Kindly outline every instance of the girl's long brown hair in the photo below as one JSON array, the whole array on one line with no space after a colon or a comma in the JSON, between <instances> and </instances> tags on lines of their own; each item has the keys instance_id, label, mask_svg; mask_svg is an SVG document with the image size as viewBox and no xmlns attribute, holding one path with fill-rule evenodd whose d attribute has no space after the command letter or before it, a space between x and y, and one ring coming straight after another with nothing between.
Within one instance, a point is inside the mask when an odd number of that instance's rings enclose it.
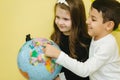
<instances>
[{"instance_id":1,"label":"girl's long brown hair","mask_svg":"<svg viewBox=\"0 0 120 80\"><path fill-rule=\"evenodd\" d=\"M76 44L80 44L81 46L86 48L86 45L81 41L83 37L84 38L89 38L87 31L87 27L85 22L86 20L85 8L82 0L66 0L69 5L69 6L66 5L61 3L57 3L55 6L55 10L54 10L56 13L56 6L58 6L63 9L68 10L70 13L72 23L72 27L71 32L69 36L69 44L70 56L74 58L75 58L77 57L75 51L75 46ZM56 43L59 45L60 43L60 41L62 33L58 28L56 24L55 23L55 18L54 20L54 31L52 35L51 34L51 39Z\"/></svg>"}]
</instances>

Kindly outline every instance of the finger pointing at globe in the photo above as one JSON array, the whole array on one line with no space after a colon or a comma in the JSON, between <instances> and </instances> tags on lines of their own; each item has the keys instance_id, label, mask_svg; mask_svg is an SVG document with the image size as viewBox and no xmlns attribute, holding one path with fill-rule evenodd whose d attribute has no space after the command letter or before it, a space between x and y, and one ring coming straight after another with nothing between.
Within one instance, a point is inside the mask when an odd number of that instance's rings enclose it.
<instances>
[{"instance_id":1,"label":"finger pointing at globe","mask_svg":"<svg viewBox=\"0 0 120 80\"><path fill-rule=\"evenodd\" d=\"M60 50L53 46L49 44L44 44L45 48L44 46L43 50L46 56L56 58L59 56L60 52Z\"/></svg>"}]
</instances>

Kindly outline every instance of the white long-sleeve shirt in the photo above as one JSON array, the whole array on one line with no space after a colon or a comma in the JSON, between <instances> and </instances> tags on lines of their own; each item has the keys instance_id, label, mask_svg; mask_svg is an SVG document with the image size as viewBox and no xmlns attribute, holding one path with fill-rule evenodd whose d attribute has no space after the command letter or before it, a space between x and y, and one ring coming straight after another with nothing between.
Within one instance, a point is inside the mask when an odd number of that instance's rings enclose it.
<instances>
[{"instance_id":1,"label":"white long-sleeve shirt","mask_svg":"<svg viewBox=\"0 0 120 80\"><path fill-rule=\"evenodd\" d=\"M75 59L73 59L67 55L63 52L61 52L61 53L56 61L56 63L57 63L65 67L73 72L78 75L84 77L89 76L90 78L90 80L120 80L120 55L119 51L118 46L114 37L110 34L96 41L93 40L95 39L92 39L89 52L89 59L85 62L80 62Z\"/></svg>"}]
</instances>

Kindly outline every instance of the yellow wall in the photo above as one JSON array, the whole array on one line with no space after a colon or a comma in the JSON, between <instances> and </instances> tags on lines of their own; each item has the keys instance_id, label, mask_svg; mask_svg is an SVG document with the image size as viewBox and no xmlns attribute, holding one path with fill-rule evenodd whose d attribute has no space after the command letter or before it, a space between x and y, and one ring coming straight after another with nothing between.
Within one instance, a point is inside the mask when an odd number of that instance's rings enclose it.
<instances>
[{"instance_id":1,"label":"yellow wall","mask_svg":"<svg viewBox=\"0 0 120 80\"><path fill-rule=\"evenodd\" d=\"M42 37L49 38L50 35L52 30L53 12L53 7L56 0L0 0L0 80L26 80L19 72L17 66L17 55L20 48L23 44L25 41L25 36L30 33L32 37ZM87 14L91 3L91 0L84 0L87 12Z\"/></svg>"},{"instance_id":2,"label":"yellow wall","mask_svg":"<svg viewBox=\"0 0 120 80\"><path fill-rule=\"evenodd\" d=\"M32 37L43 37L48 38L51 33L52 29L53 13L53 7L56 0L0 0L0 80L26 80L19 72L17 66L17 55L20 48L23 44L25 41L25 39L26 35L30 33Z\"/></svg>"}]
</instances>

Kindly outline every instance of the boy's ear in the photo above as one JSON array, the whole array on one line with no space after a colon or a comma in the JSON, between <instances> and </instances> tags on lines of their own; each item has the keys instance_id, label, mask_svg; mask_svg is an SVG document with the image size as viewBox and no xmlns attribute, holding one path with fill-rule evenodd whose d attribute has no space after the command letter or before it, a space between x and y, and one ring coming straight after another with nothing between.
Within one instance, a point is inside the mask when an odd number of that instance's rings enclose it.
<instances>
[{"instance_id":1,"label":"boy's ear","mask_svg":"<svg viewBox=\"0 0 120 80\"><path fill-rule=\"evenodd\" d=\"M115 25L113 21L108 21L107 24L106 30L108 31L112 31L114 27L114 25Z\"/></svg>"}]
</instances>

